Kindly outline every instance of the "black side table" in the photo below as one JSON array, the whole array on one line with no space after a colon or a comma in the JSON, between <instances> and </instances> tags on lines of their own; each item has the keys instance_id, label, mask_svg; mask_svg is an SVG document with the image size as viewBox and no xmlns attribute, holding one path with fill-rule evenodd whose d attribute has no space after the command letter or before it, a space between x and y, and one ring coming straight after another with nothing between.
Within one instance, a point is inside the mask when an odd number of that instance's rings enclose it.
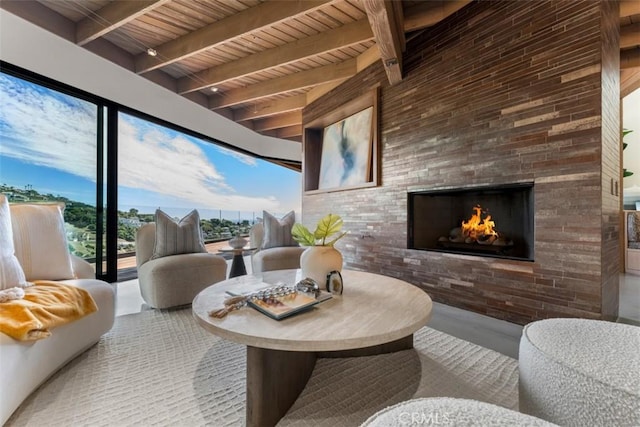
<instances>
[{"instance_id":1,"label":"black side table","mask_svg":"<svg viewBox=\"0 0 640 427\"><path fill-rule=\"evenodd\" d=\"M237 249L231 248L223 248L218 250L223 253L233 253L231 268L229 275L229 278L245 275L247 274L243 256L245 252L250 252L255 250L257 248L241 248Z\"/></svg>"}]
</instances>

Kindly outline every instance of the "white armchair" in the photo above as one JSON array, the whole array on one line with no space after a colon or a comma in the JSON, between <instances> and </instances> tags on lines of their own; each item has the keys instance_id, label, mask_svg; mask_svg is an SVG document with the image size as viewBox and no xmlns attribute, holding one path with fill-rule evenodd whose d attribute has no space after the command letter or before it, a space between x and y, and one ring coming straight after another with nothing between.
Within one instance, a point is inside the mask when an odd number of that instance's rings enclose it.
<instances>
[{"instance_id":1,"label":"white armchair","mask_svg":"<svg viewBox=\"0 0 640 427\"><path fill-rule=\"evenodd\" d=\"M264 237L264 227L262 223L257 223L250 229L250 245L259 249L251 255L252 272L255 274L266 271L289 269L295 269L300 268L300 257L302 253L306 248L298 246L290 246L274 247L266 249L261 249Z\"/></svg>"},{"instance_id":2,"label":"white armchair","mask_svg":"<svg viewBox=\"0 0 640 427\"><path fill-rule=\"evenodd\" d=\"M148 223L139 228L136 237L136 259L139 284L142 296L145 302L155 308L161 309L190 304L198 293L205 288L215 283L226 279L227 263L221 256L209 253L191 253L168 256L152 259L154 248L156 232L155 223Z\"/></svg>"}]
</instances>

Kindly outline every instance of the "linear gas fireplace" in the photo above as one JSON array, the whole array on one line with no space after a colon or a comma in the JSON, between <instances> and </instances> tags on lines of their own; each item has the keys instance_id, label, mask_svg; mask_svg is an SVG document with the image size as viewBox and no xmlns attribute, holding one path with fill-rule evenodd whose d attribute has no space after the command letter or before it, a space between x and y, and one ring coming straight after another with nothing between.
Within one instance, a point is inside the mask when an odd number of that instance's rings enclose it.
<instances>
[{"instance_id":1,"label":"linear gas fireplace","mask_svg":"<svg viewBox=\"0 0 640 427\"><path fill-rule=\"evenodd\" d=\"M534 261L534 195L532 183L477 188L412 192L408 193L408 249L458 253Z\"/></svg>"}]
</instances>

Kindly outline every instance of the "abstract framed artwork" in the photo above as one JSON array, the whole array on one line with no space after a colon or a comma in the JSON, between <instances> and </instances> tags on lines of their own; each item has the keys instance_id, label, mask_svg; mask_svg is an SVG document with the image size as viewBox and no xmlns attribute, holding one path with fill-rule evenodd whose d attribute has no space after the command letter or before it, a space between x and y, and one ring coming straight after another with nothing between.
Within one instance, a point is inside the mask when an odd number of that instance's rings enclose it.
<instances>
[{"instance_id":1,"label":"abstract framed artwork","mask_svg":"<svg viewBox=\"0 0 640 427\"><path fill-rule=\"evenodd\" d=\"M378 170L378 90L377 88L361 96L304 125L303 142L304 160L303 158L304 188L306 194L339 191L379 185Z\"/></svg>"},{"instance_id":2,"label":"abstract framed artwork","mask_svg":"<svg viewBox=\"0 0 640 427\"><path fill-rule=\"evenodd\" d=\"M373 107L369 107L361 111L324 128L318 189L325 189L366 184L369 180L371 165L372 143L372 123Z\"/></svg>"}]
</instances>

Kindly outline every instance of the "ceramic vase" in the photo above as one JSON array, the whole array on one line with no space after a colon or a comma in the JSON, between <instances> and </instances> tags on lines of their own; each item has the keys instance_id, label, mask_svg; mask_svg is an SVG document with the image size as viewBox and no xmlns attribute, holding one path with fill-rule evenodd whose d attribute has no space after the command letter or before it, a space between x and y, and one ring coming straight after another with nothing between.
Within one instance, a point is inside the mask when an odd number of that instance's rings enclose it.
<instances>
[{"instance_id":1,"label":"ceramic vase","mask_svg":"<svg viewBox=\"0 0 640 427\"><path fill-rule=\"evenodd\" d=\"M309 277L315 280L319 285L321 289L325 289L327 276L331 271L342 271L343 259L341 253L333 247L329 246L310 246L301 254L300 261L301 272L303 278Z\"/></svg>"},{"instance_id":2,"label":"ceramic vase","mask_svg":"<svg viewBox=\"0 0 640 427\"><path fill-rule=\"evenodd\" d=\"M240 235L237 235L228 242L230 247L234 249L241 249L248 243L246 239L242 238Z\"/></svg>"}]
</instances>

